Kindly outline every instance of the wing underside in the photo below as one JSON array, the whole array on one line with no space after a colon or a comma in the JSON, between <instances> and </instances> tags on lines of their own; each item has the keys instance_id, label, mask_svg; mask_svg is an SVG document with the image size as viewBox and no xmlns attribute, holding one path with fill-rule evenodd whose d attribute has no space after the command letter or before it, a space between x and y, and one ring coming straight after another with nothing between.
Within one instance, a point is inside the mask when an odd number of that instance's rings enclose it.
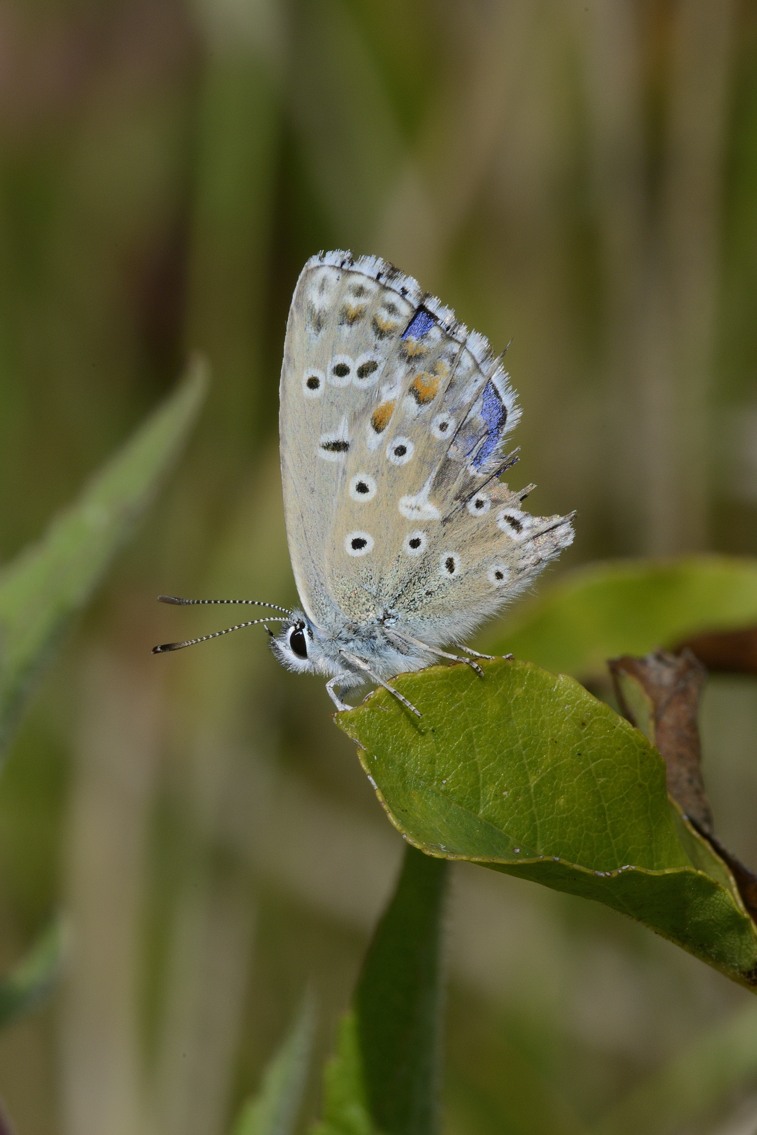
<instances>
[{"instance_id":1,"label":"wing underside","mask_svg":"<svg viewBox=\"0 0 757 1135\"><path fill-rule=\"evenodd\" d=\"M294 293L287 330L281 385L281 460L288 539L299 596L311 619L325 631L371 620L388 611L396 613L406 632L434 646L464 636L518 592L573 538L569 517L532 518L521 509L525 492L515 494L498 478L509 464L503 444L520 416L507 374L485 338L456 321L453 312L383 260L337 252L312 257L303 270Z\"/></svg>"}]
</instances>

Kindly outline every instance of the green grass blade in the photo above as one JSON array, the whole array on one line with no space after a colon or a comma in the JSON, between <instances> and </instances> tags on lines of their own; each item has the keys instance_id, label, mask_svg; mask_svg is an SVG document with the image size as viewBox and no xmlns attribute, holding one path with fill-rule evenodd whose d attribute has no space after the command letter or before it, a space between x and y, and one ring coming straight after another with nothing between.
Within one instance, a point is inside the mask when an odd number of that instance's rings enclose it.
<instances>
[{"instance_id":1,"label":"green grass blade","mask_svg":"<svg viewBox=\"0 0 757 1135\"><path fill-rule=\"evenodd\" d=\"M324 1117L314 1135L433 1135L439 1130L440 1030L441 998L440 951L447 864L408 847L396 891L377 929L362 970L352 1009L342 1023L337 1054L327 1069Z\"/></svg>"},{"instance_id":2,"label":"green grass blade","mask_svg":"<svg viewBox=\"0 0 757 1135\"><path fill-rule=\"evenodd\" d=\"M312 1000L306 997L290 1032L266 1070L259 1093L244 1105L232 1130L232 1135L294 1135L308 1078L314 1030L314 1013Z\"/></svg>"},{"instance_id":3,"label":"green grass blade","mask_svg":"<svg viewBox=\"0 0 757 1135\"><path fill-rule=\"evenodd\" d=\"M39 542L26 550L0 574L0 747L5 745L42 668L50 659L75 614L83 607L135 522L152 498L167 470L171 467L196 416L206 385L203 367L196 362L185 381L90 482L73 505L57 516Z\"/></svg>"},{"instance_id":4,"label":"green grass blade","mask_svg":"<svg viewBox=\"0 0 757 1135\"><path fill-rule=\"evenodd\" d=\"M58 977L65 943L63 928L59 920L55 919L42 933L26 956L9 974L0 980L0 1029L6 1027L44 1001Z\"/></svg>"}]
</instances>

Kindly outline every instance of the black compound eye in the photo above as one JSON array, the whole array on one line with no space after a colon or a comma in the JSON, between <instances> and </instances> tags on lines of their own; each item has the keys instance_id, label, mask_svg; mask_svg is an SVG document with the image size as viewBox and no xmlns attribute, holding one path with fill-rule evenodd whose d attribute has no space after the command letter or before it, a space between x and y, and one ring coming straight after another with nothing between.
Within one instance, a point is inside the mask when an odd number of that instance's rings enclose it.
<instances>
[{"instance_id":1,"label":"black compound eye","mask_svg":"<svg viewBox=\"0 0 757 1135\"><path fill-rule=\"evenodd\" d=\"M308 655L306 635L304 629L301 625L297 625L290 630L289 639L289 644L292 651L296 656L302 659L307 659Z\"/></svg>"}]
</instances>

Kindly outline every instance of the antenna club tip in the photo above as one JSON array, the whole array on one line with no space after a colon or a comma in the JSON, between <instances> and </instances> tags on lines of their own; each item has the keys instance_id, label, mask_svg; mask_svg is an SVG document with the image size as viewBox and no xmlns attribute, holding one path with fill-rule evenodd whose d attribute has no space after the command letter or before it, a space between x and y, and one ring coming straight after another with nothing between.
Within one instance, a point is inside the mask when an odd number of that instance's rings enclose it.
<instances>
[{"instance_id":1,"label":"antenna club tip","mask_svg":"<svg viewBox=\"0 0 757 1135\"><path fill-rule=\"evenodd\" d=\"M153 654L157 654L169 652L175 649L175 644L171 643L165 643L153 647L151 653Z\"/></svg>"},{"instance_id":2,"label":"antenna club tip","mask_svg":"<svg viewBox=\"0 0 757 1135\"><path fill-rule=\"evenodd\" d=\"M186 600L178 596L161 594L157 598L158 602L175 605L182 605L186 603Z\"/></svg>"}]
</instances>

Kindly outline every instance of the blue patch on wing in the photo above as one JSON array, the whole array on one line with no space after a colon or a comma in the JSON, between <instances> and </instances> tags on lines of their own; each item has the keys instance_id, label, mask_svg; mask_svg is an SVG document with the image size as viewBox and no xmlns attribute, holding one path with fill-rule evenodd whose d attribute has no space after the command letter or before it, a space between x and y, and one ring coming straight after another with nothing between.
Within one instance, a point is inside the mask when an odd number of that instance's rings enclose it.
<instances>
[{"instance_id":1,"label":"blue patch on wing","mask_svg":"<svg viewBox=\"0 0 757 1135\"><path fill-rule=\"evenodd\" d=\"M411 338L419 339L426 335L436 322L435 317L426 308L421 306L416 311L407 327L401 337L402 339Z\"/></svg>"},{"instance_id":2,"label":"blue patch on wing","mask_svg":"<svg viewBox=\"0 0 757 1135\"><path fill-rule=\"evenodd\" d=\"M482 394L481 415L486 427L486 433L475 454L472 464L475 469L480 470L499 446L507 419L507 410L499 393L493 383L489 381L484 388Z\"/></svg>"}]
</instances>

